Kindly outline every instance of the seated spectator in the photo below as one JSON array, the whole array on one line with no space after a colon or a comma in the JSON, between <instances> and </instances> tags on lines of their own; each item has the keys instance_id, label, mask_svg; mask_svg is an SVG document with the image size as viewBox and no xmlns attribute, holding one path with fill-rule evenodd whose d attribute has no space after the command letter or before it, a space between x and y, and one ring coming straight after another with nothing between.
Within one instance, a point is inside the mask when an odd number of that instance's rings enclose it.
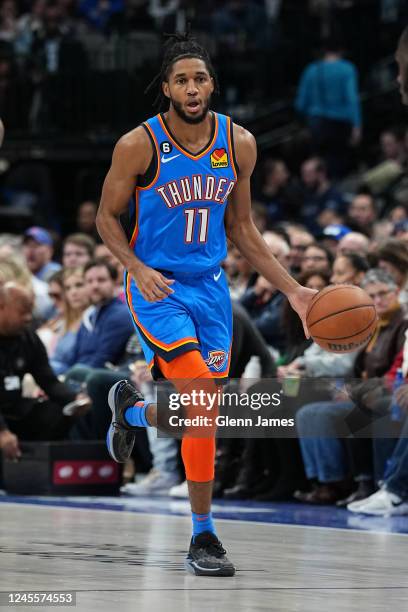
<instances>
[{"instance_id":1,"label":"seated spectator","mask_svg":"<svg viewBox=\"0 0 408 612\"><path fill-rule=\"evenodd\" d=\"M231 297L238 300L253 284L256 277L256 274L253 268L234 245L230 245L228 253L228 257L230 260L230 269L235 270L235 275L229 278L230 289Z\"/></svg>"},{"instance_id":2,"label":"seated spectator","mask_svg":"<svg viewBox=\"0 0 408 612\"><path fill-rule=\"evenodd\" d=\"M358 285L360 284L365 274L369 268L369 264L366 258L358 253L352 252L346 252L348 253L338 255L333 263L332 275L329 281L333 284L339 284L344 283Z\"/></svg>"},{"instance_id":3,"label":"seated spectator","mask_svg":"<svg viewBox=\"0 0 408 612\"><path fill-rule=\"evenodd\" d=\"M265 205L260 202L252 200L251 205L252 218L255 225L260 233L263 234L267 228L268 220L268 215L267 210Z\"/></svg>"},{"instance_id":4,"label":"seated spectator","mask_svg":"<svg viewBox=\"0 0 408 612\"><path fill-rule=\"evenodd\" d=\"M340 239L337 249L337 255L342 254L349 252L356 252L365 255L369 252L370 245L370 241L365 234L357 232L350 232Z\"/></svg>"},{"instance_id":5,"label":"seated spectator","mask_svg":"<svg viewBox=\"0 0 408 612\"><path fill-rule=\"evenodd\" d=\"M0 41L10 43L14 42L18 32L17 24L18 8L16 0L5 0L1 3L0 12Z\"/></svg>"},{"instance_id":6,"label":"seated spectator","mask_svg":"<svg viewBox=\"0 0 408 612\"><path fill-rule=\"evenodd\" d=\"M306 248L315 242L313 235L302 226L300 225L288 224L284 224L284 227L289 235L291 248L289 256L289 261L290 269L293 274L296 274L300 272L301 264Z\"/></svg>"},{"instance_id":7,"label":"seated spectator","mask_svg":"<svg viewBox=\"0 0 408 612\"><path fill-rule=\"evenodd\" d=\"M60 270L52 275L48 282L48 294L54 305L54 309L53 316L37 329L37 333L46 348L48 356L50 357L54 350L56 345L61 327L64 314L64 298L63 275L63 271Z\"/></svg>"},{"instance_id":8,"label":"seated spectator","mask_svg":"<svg viewBox=\"0 0 408 612\"><path fill-rule=\"evenodd\" d=\"M17 459L21 454L19 446L19 440L58 440L66 437L74 422L74 417L63 415L63 407L76 399L88 399L82 394L78 396L56 378L49 365L45 348L36 334L28 329L32 319L33 295L30 289L13 282L7 282L0 285L0 353L1 357L0 378L0 448L7 459ZM47 395L47 399L22 398L22 379L27 373L31 374L42 391Z\"/></svg>"},{"instance_id":9,"label":"seated spectator","mask_svg":"<svg viewBox=\"0 0 408 612\"><path fill-rule=\"evenodd\" d=\"M405 203L401 204L397 204L390 209L387 214L387 219L394 225L398 223L403 222L408 220L408 205Z\"/></svg>"},{"instance_id":10,"label":"seated spectator","mask_svg":"<svg viewBox=\"0 0 408 612\"><path fill-rule=\"evenodd\" d=\"M327 248L322 245L316 243L307 247L304 252L301 264L301 272L303 273L312 270L329 274L331 273L331 268L333 260L333 255Z\"/></svg>"},{"instance_id":11,"label":"seated spectator","mask_svg":"<svg viewBox=\"0 0 408 612\"><path fill-rule=\"evenodd\" d=\"M82 233L70 234L64 241L63 246L62 263L65 268L68 268L84 266L94 257L94 252L96 244L92 237Z\"/></svg>"},{"instance_id":12,"label":"seated spectator","mask_svg":"<svg viewBox=\"0 0 408 612\"><path fill-rule=\"evenodd\" d=\"M264 442L269 442L268 453L264 459L266 475L253 479L252 486L246 486L245 497L250 497L259 501L281 501L290 499L294 491L305 482L305 477L298 439L283 439L276 438ZM304 355L305 351L311 344L311 339L306 339L301 321L285 298L281 323L285 331L285 353L280 356L277 372L278 378L285 378L286 374L284 370L287 365L295 361L297 357ZM305 287L320 290L327 286L329 279L327 275L311 271L298 277L298 281ZM289 397L285 402L285 409L295 410L299 401L299 397L293 397L288 405ZM298 396L302 394L302 382ZM230 496L226 491L224 497ZM246 471L251 470L248 465ZM253 441L259 444L259 440ZM254 470L252 466L252 475Z\"/></svg>"},{"instance_id":13,"label":"seated spectator","mask_svg":"<svg viewBox=\"0 0 408 612\"><path fill-rule=\"evenodd\" d=\"M283 294L278 291L263 276L258 276L255 284L244 293L240 299L240 302L245 308L266 342L274 349L280 353L284 349L284 334L280 322L282 315L282 307L284 300ZM289 247L282 237L271 232L266 232L265 234L268 246L280 263L287 267L288 261Z\"/></svg>"},{"instance_id":14,"label":"seated spectator","mask_svg":"<svg viewBox=\"0 0 408 612\"><path fill-rule=\"evenodd\" d=\"M347 498L350 491L347 478L350 472L344 442L336 437L339 423L344 423L355 407L353 401L341 399L305 405L297 414L297 425L306 473L309 480L318 482L310 493L297 492L295 496L299 500L307 503L318 504L339 502L346 503L367 497L373 491L371 453L370 441L355 439L348 447L352 458L353 475L359 487ZM354 365L354 376L368 379L377 376L382 376L389 370L396 356L403 346L405 333L408 323L398 302L398 288L393 278L382 269L374 269L367 272L361 284L374 301L379 318L376 332L366 347L359 354Z\"/></svg>"},{"instance_id":15,"label":"seated spectator","mask_svg":"<svg viewBox=\"0 0 408 612\"><path fill-rule=\"evenodd\" d=\"M263 233L262 236L267 245L272 251L275 255L279 262L284 268L289 269L290 245L288 241L288 237L284 231L279 229L275 230L269 230Z\"/></svg>"},{"instance_id":16,"label":"seated spectator","mask_svg":"<svg viewBox=\"0 0 408 612\"><path fill-rule=\"evenodd\" d=\"M87 288L85 284L83 268L68 268L63 270L63 296L64 300L63 315L60 320L56 341L53 348L49 353L51 367L57 375L64 373L69 366L72 360L72 356L75 349L77 336L82 320L83 315L86 309L89 305L89 297Z\"/></svg>"},{"instance_id":17,"label":"seated spectator","mask_svg":"<svg viewBox=\"0 0 408 612\"><path fill-rule=\"evenodd\" d=\"M399 240L401 240L407 244L408 244L408 220L407 220L396 223L394 226L393 233L393 237L394 237Z\"/></svg>"},{"instance_id":18,"label":"seated spectator","mask_svg":"<svg viewBox=\"0 0 408 612\"><path fill-rule=\"evenodd\" d=\"M117 276L115 284L116 288L116 292L115 294L122 302L126 302L126 299L124 291L124 284L123 280L124 276L124 267L121 263L115 256L108 248L104 243L101 243L96 245L94 253L94 257L97 259L102 259L110 263L111 266L115 268L117 272Z\"/></svg>"},{"instance_id":19,"label":"seated spectator","mask_svg":"<svg viewBox=\"0 0 408 612\"><path fill-rule=\"evenodd\" d=\"M352 512L385 516L408 514L408 490L407 485L408 463L408 382L407 378L408 368L408 331L406 337L403 350L396 358L395 365L401 368L406 382L395 393L395 400L402 414L399 422L390 412L392 397L391 392L386 396L375 401L374 405L368 407L378 414L378 421L374 422L373 440L374 456L376 471L376 481L380 489L370 496L360 500L349 503L347 508ZM399 428L399 440L395 435ZM389 434L393 437L384 437Z\"/></svg>"},{"instance_id":20,"label":"seated spectator","mask_svg":"<svg viewBox=\"0 0 408 612\"><path fill-rule=\"evenodd\" d=\"M375 201L372 195L368 193L359 193L354 197L347 210L346 225L350 226L355 231L363 233L367 236L371 236L374 223L376 220L378 215Z\"/></svg>"},{"instance_id":21,"label":"seated spectator","mask_svg":"<svg viewBox=\"0 0 408 612\"><path fill-rule=\"evenodd\" d=\"M403 168L406 161L406 155L403 130L397 127L392 128L389 128L383 131L380 136L380 142L382 159L395 161Z\"/></svg>"},{"instance_id":22,"label":"seated spectator","mask_svg":"<svg viewBox=\"0 0 408 612\"><path fill-rule=\"evenodd\" d=\"M303 204L300 213L300 219L313 234L321 233L321 226L318 221L319 215L328 210L341 214L345 212L346 205L342 194L331 183L328 178L325 163L321 158L313 157L303 162L301 169L301 175L303 186L303 191L302 198Z\"/></svg>"},{"instance_id":23,"label":"seated spectator","mask_svg":"<svg viewBox=\"0 0 408 612\"><path fill-rule=\"evenodd\" d=\"M319 235L319 243L325 246L330 250L334 257L336 256L339 243L343 237L347 236L351 231L348 227L340 224L332 224L325 226L320 237Z\"/></svg>"},{"instance_id":24,"label":"seated spectator","mask_svg":"<svg viewBox=\"0 0 408 612\"><path fill-rule=\"evenodd\" d=\"M390 238L381 244L377 252L378 260L378 267L387 271L395 280L400 290L399 296L399 300L404 309L408 310L408 245L404 242L395 238Z\"/></svg>"},{"instance_id":25,"label":"seated spectator","mask_svg":"<svg viewBox=\"0 0 408 612\"><path fill-rule=\"evenodd\" d=\"M49 296L47 283L36 278L29 270L25 261L14 252L13 248L7 245L3 245L0 249L0 262L2 273L2 282L13 281L27 287L32 287L34 293L33 326L37 326L51 317L55 316L55 307Z\"/></svg>"},{"instance_id":26,"label":"seated spectator","mask_svg":"<svg viewBox=\"0 0 408 612\"><path fill-rule=\"evenodd\" d=\"M47 281L50 275L61 268L60 264L52 261L53 251L53 240L50 233L42 227L31 227L24 233L23 246L23 252L27 262L28 267L32 273L40 280Z\"/></svg>"},{"instance_id":27,"label":"seated spectator","mask_svg":"<svg viewBox=\"0 0 408 612\"><path fill-rule=\"evenodd\" d=\"M97 242L100 242L100 238L96 228L96 223L95 223L97 211L97 204L92 201L83 201L79 206L77 212L76 222L77 228L79 233L88 235Z\"/></svg>"},{"instance_id":28,"label":"seated spectator","mask_svg":"<svg viewBox=\"0 0 408 612\"><path fill-rule=\"evenodd\" d=\"M290 174L284 161L279 159L267 159L264 164L264 176L262 185L260 190L257 194L257 199L266 206L269 224L278 222L284 219L293 218L297 215L301 201L300 196L300 191L290 180Z\"/></svg>"},{"instance_id":29,"label":"seated spectator","mask_svg":"<svg viewBox=\"0 0 408 612\"><path fill-rule=\"evenodd\" d=\"M133 325L126 306L115 296L115 285L117 278L117 270L108 262L102 259L94 259L85 266L84 278L90 301L93 306L86 314L79 329L69 365L73 366L77 364L93 367L104 367L107 362L116 364L124 352L126 344L133 331Z\"/></svg>"}]
</instances>

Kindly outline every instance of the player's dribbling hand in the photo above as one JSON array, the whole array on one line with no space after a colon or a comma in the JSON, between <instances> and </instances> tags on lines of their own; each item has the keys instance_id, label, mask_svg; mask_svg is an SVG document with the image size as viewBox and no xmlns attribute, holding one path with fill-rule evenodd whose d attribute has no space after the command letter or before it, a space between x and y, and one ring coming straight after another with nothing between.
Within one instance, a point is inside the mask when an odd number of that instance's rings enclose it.
<instances>
[{"instance_id":1,"label":"player's dribbling hand","mask_svg":"<svg viewBox=\"0 0 408 612\"><path fill-rule=\"evenodd\" d=\"M133 277L139 290L146 301L151 302L155 302L163 300L169 295L174 292L171 286L175 281L167 278L161 273L150 267L144 265L139 267L134 271L130 271L130 273Z\"/></svg>"},{"instance_id":2,"label":"player's dribbling hand","mask_svg":"<svg viewBox=\"0 0 408 612\"><path fill-rule=\"evenodd\" d=\"M292 292L287 294L287 297L292 307L298 314L302 322L304 331L306 338L311 338L307 327L306 320L306 314L310 303L313 298L317 292L317 290L307 288L300 285Z\"/></svg>"}]
</instances>

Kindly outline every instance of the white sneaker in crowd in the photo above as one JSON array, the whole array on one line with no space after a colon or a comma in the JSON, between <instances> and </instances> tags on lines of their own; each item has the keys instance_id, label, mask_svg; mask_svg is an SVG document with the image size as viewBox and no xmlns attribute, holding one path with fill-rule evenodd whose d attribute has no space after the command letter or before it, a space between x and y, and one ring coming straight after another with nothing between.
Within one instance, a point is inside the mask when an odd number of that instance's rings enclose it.
<instances>
[{"instance_id":1,"label":"white sneaker in crowd","mask_svg":"<svg viewBox=\"0 0 408 612\"><path fill-rule=\"evenodd\" d=\"M384 488L383 488L364 500L361 500L350 504L346 507L350 512L380 516L392 516L408 514L408 503L404 501L397 495L388 491Z\"/></svg>"},{"instance_id":2,"label":"white sneaker in crowd","mask_svg":"<svg viewBox=\"0 0 408 612\"><path fill-rule=\"evenodd\" d=\"M159 470L153 469L140 482L134 483L129 483L121 487L120 492L132 496L144 495L148 496L149 495L168 495L169 491L174 485L178 483L179 479L178 474L160 472Z\"/></svg>"},{"instance_id":3,"label":"white sneaker in crowd","mask_svg":"<svg viewBox=\"0 0 408 612\"><path fill-rule=\"evenodd\" d=\"M178 498L187 498L189 497L187 480L177 485L172 487L169 492L169 496L171 497Z\"/></svg>"}]
</instances>

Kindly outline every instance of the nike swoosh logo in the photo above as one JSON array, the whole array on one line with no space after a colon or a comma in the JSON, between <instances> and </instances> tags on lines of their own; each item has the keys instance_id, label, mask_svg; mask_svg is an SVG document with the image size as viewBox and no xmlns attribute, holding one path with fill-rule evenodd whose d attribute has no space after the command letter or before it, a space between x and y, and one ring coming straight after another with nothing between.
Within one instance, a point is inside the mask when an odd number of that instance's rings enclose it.
<instances>
[{"instance_id":1,"label":"nike swoosh logo","mask_svg":"<svg viewBox=\"0 0 408 612\"><path fill-rule=\"evenodd\" d=\"M213 276L215 281L218 281L222 273L222 269L221 268L219 272L216 276L215 273Z\"/></svg>"},{"instance_id":2,"label":"nike swoosh logo","mask_svg":"<svg viewBox=\"0 0 408 612\"><path fill-rule=\"evenodd\" d=\"M162 164L163 162L164 164L169 162L180 156L182 154L178 154L170 157L165 157L162 155L161 160Z\"/></svg>"}]
</instances>

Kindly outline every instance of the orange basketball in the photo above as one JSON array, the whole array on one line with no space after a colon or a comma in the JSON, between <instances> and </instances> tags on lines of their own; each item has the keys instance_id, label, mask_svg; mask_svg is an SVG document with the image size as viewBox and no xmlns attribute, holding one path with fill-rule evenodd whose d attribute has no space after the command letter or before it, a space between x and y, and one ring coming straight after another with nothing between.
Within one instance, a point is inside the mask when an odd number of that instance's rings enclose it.
<instances>
[{"instance_id":1,"label":"orange basketball","mask_svg":"<svg viewBox=\"0 0 408 612\"><path fill-rule=\"evenodd\" d=\"M351 285L331 285L318 292L311 302L306 317L307 325L311 336L316 343L329 352L340 353L346 353L351 352L366 345L372 336L377 324L377 313L373 301L364 290L357 286Z\"/></svg>"}]
</instances>

